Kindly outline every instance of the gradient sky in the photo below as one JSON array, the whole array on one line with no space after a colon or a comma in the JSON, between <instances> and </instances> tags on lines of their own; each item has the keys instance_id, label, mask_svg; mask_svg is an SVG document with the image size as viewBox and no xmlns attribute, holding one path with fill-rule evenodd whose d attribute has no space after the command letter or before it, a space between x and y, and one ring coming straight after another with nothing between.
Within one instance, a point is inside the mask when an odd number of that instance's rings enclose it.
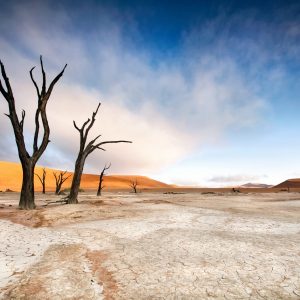
<instances>
[{"instance_id":1,"label":"gradient sky","mask_svg":"<svg viewBox=\"0 0 300 300\"><path fill-rule=\"evenodd\" d=\"M48 110L51 129L51 142L39 164L46 166L72 170L78 148L78 132L73 128L72 121L84 122L101 100L102 106L91 136L102 133L104 139L133 139L133 144L108 145L105 152L96 152L87 159L85 172L99 172L106 161L112 163L111 173L147 175L170 183L205 186L224 186L249 182L258 182L275 184L288 178L300 177L300 117L300 1L70 1L0 1L0 57L5 66L13 87L18 109L26 108L25 133L27 144L32 145L33 115L37 99L28 72L32 66L38 65L39 54L43 55L45 67L49 78L54 77L67 62L68 66L62 79L57 85L49 103ZM0 156L0 160L19 161L10 123L3 113L7 112L7 103L0 97ZM35 68L35 77L40 78L39 68Z\"/></svg>"}]
</instances>

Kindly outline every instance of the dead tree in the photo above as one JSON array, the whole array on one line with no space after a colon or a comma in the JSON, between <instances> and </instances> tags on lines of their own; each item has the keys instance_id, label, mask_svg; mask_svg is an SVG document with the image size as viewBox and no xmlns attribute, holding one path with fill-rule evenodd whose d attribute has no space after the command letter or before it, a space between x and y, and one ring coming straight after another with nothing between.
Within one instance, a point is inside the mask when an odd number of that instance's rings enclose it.
<instances>
[{"instance_id":1,"label":"dead tree","mask_svg":"<svg viewBox=\"0 0 300 300\"><path fill-rule=\"evenodd\" d=\"M42 178L39 174L35 173L35 174L38 178L42 185L42 193L45 194L46 186L46 170L44 167L42 170Z\"/></svg>"},{"instance_id":2,"label":"dead tree","mask_svg":"<svg viewBox=\"0 0 300 300\"><path fill-rule=\"evenodd\" d=\"M25 112L23 109L21 118L19 118L16 111L14 95L3 64L0 60L1 72L2 76L5 83L6 89L5 89L0 79L0 91L8 103L9 113L5 115L10 119L13 129L18 150L18 154L21 162L23 174L23 178L19 206L20 209L35 209L34 194L34 170L37 162L46 149L49 142L50 130L47 117L46 108L50 96L55 85L62 76L67 65L65 65L62 71L53 79L48 88L46 86L46 74L43 65L42 57L40 57L41 70L42 74L42 85L40 89L33 76L33 71L35 67L32 68L29 73L36 90L38 101L37 108L35 114L35 130L33 144L33 152L31 156L26 148L23 129L25 117ZM43 131L42 139L39 145L40 121L42 121Z\"/></svg>"},{"instance_id":3,"label":"dead tree","mask_svg":"<svg viewBox=\"0 0 300 300\"><path fill-rule=\"evenodd\" d=\"M63 183L69 178L72 174L71 174L67 176L65 176L67 172L68 171L61 171L58 176L55 171L54 173L53 171L54 178L55 176L56 187L55 194L58 195L60 194Z\"/></svg>"},{"instance_id":4,"label":"dead tree","mask_svg":"<svg viewBox=\"0 0 300 300\"><path fill-rule=\"evenodd\" d=\"M99 177L99 183L97 192L97 196L101 196L101 192L104 187L103 184L103 178L105 174L105 171L109 169L111 167L111 163L107 166L105 165Z\"/></svg>"},{"instance_id":5,"label":"dead tree","mask_svg":"<svg viewBox=\"0 0 300 300\"><path fill-rule=\"evenodd\" d=\"M134 180L130 182L130 186L135 194L136 192L137 194L137 189L138 183L136 178L135 180Z\"/></svg>"},{"instance_id":6,"label":"dead tree","mask_svg":"<svg viewBox=\"0 0 300 300\"><path fill-rule=\"evenodd\" d=\"M80 147L76 161L75 166L74 174L71 187L69 196L66 199L68 204L74 204L78 203L78 199L77 199L79 191L81 179L82 174L86 158L95 150L98 149L105 151L105 150L102 146L106 144L119 143L131 143L131 141L121 140L111 141L95 142L102 136L100 135L97 136L89 142L87 142L88 135L90 130L93 126L95 122L95 118L98 112L101 103L99 103L95 112L92 113L92 118L85 121L81 127L78 127L75 121L73 122L75 129L79 132L80 136Z\"/></svg>"}]
</instances>

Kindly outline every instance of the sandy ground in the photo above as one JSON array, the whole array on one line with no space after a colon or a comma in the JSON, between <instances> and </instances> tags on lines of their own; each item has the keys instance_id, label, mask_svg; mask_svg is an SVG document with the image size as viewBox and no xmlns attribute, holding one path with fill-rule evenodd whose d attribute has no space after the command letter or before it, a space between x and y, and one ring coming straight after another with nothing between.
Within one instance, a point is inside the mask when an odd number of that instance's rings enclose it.
<instances>
[{"instance_id":1,"label":"sandy ground","mask_svg":"<svg viewBox=\"0 0 300 300\"><path fill-rule=\"evenodd\" d=\"M33 211L20 211L16 209L18 194L12 193L0 193L0 299L300 299L300 193L244 194L217 193L213 194L165 194L156 192L136 194L124 193L107 193L99 199L90 193L81 194L79 205L46 205L59 197L37 194L39 209Z\"/></svg>"}]
</instances>

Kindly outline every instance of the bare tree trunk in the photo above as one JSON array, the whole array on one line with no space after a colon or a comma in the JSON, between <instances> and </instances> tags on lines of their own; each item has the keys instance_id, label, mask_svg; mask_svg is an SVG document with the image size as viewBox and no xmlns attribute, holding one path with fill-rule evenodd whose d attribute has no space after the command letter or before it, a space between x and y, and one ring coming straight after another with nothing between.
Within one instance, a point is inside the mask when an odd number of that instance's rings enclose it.
<instances>
[{"instance_id":1,"label":"bare tree trunk","mask_svg":"<svg viewBox=\"0 0 300 300\"><path fill-rule=\"evenodd\" d=\"M55 194L58 195L59 195L61 188L61 186L56 185L56 187Z\"/></svg>"},{"instance_id":2,"label":"bare tree trunk","mask_svg":"<svg viewBox=\"0 0 300 300\"><path fill-rule=\"evenodd\" d=\"M19 157L22 165L23 173L23 177L22 188L20 197L19 208L24 209L35 209L34 196L34 169L37 162L47 148L49 141L50 131L46 111L46 107L54 87L63 74L66 67L66 65L60 73L53 79L48 88L46 86L46 74L43 65L42 57L40 57L40 61L42 74L42 86L40 89L33 76L33 67L29 72L32 81L35 87L37 95L38 104L35 115L35 129L33 145L33 151L32 155L29 154L26 148L23 129L25 118L25 112L23 109L20 120L16 111L15 101L12 88L9 79L6 74L5 68L2 62L0 60L1 73L5 84L5 88L2 83L0 79L0 92L8 103L9 113L5 115L10 119L13 129L18 151ZM40 144L38 144L40 127L40 120L42 121L43 131L42 139Z\"/></svg>"},{"instance_id":3,"label":"bare tree trunk","mask_svg":"<svg viewBox=\"0 0 300 300\"><path fill-rule=\"evenodd\" d=\"M101 187L102 183L102 182L100 179L97 192L97 196L101 196L102 186Z\"/></svg>"},{"instance_id":4,"label":"bare tree trunk","mask_svg":"<svg viewBox=\"0 0 300 300\"><path fill-rule=\"evenodd\" d=\"M28 210L29 209L33 209L37 206L35 206L34 197L34 171L35 165L32 161L32 160L28 159L26 162L22 162L23 176L22 186L19 204L19 208Z\"/></svg>"},{"instance_id":5,"label":"bare tree trunk","mask_svg":"<svg viewBox=\"0 0 300 300\"><path fill-rule=\"evenodd\" d=\"M111 162L107 167L105 163L105 165L99 177L99 181L97 193L97 196L101 196L101 192L103 188L104 188L103 183L105 172L107 170L111 167Z\"/></svg>"},{"instance_id":6,"label":"bare tree trunk","mask_svg":"<svg viewBox=\"0 0 300 300\"><path fill-rule=\"evenodd\" d=\"M36 172L35 174L38 178L42 185L42 193L45 194L46 190L46 170L44 167L42 171L43 172L42 177L38 174Z\"/></svg>"},{"instance_id":7,"label":"bare tree trunk","mask_svg":"<svg viewBox=\"0 0 300 300\"><path fill-rule=\"evenodd\" d=\"M72 183L69 196L68 199L68 204L77 204L78 202L78 197L80 186L81 179L83 171L85 160L86 159L83 155L79 155L76 161L73 179L72 178Z\"/></svg>"},{"instance_id":8,"label":"bare tree trunk","mask_svg":"<svg viewBox=\"0 0 300 300\"><path fill-rule=\"evenodd\" d=\"M90 130L93 126L101 103L99 103L96 110L92 115L92 118L87 120L83 124L80 128L79 128L74 120L73 122L75 129L79 132L80 136L80 146L77 159L75 164L75 168L70 193L67 199L67 204L74 204L78 203L78 196L80 185L81 178L86 158L95 150L98 149L105 151L101 146L105 144L120 143L131 143L131 141L121 140L112 141L96 142L100 137L101 135L96 136L94 139L87 143L88 134Z\"/></svg>"}]
</instances>

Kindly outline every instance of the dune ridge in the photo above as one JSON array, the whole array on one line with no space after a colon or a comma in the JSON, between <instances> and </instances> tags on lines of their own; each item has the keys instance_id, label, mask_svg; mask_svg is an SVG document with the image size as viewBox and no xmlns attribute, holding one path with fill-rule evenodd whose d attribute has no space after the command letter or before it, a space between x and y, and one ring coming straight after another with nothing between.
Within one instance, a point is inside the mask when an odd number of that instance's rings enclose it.
<instances>
[{"instance_id":1,"label":"dune ridge","mask_svg":"<svg viewBox=\"0 0 300 300\"><path fill-rule=\"evenodd\" d=\"M276 188L280 188L284 189L291 188L300 188L300 178L291 178L293 179L288 179L273 187Z\"/></svg>"}]
</instances>

